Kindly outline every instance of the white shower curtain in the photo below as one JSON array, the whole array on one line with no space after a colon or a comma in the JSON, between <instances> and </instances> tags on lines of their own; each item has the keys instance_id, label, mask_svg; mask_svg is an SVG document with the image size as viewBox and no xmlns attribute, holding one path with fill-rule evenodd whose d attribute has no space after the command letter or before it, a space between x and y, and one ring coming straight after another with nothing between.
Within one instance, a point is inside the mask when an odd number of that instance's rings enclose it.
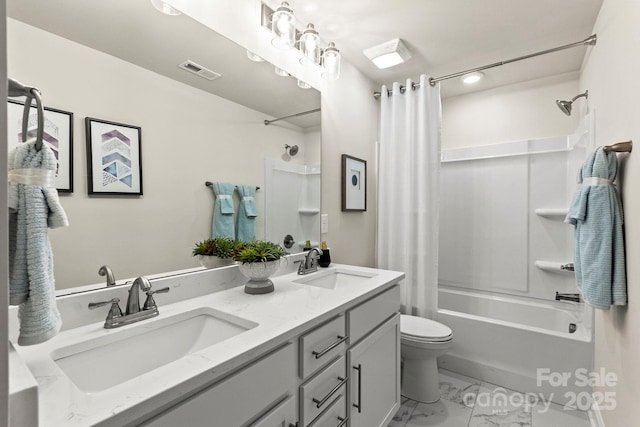
<instances>
[{"instance_id":1,"label":"white shower curtain","mask_svg":"<svg viewBox=\"0 0 640 427\"><path fill-rule=\"evenodd\" d=\"M383 86L381 100L379 164L378 229L377 254L378 267L405 272L406 277L401 286L402 309L404 313L435 319L437 314L438 221L441 119L440 86L430 86L427 76L421 75L419 88L412 89L412 80L405 82L406 90L401 94L400 83L393 83L391 96L387 96L387 87Z\"/></svg>"}]
</instances>

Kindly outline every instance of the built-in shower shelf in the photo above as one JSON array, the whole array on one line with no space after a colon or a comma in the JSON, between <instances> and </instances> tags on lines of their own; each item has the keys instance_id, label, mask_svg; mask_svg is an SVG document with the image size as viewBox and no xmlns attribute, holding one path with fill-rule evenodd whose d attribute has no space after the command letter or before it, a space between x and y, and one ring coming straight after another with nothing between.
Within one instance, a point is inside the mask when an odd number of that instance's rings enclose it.
<instances>
[{"instance_id":1,"label":"built-in shower shelf","mask_svg":"<svg viewBox=\"0 0 640 427\"><path fill-rule=\"evenodd\" d=\"M538 208L534 211L536 215L547 218L560 219L564 219L568 213L569 209L567 208Z\"/></svg>"},{"instance_id":2,"label":"built-in shower shelf","mask_svg":"<svg viewBox=\"0 0 640 427\"><path fill-rule=\"evenodd\" d=\"M299 214L304 215L315 215L320 213L320 209L312 208L303 208L298 210Z\"/></svg>"},{"instance_id":3,"label":"built-in shower shelf","mask_svg":"<svg viewBox=\"0 0 640 427\"><path fill-rule=\"evenodd\" d=\"M546 271L557 273L561 273L574 274L573 267L573 263L564 263L551 261L535 260L535 266L540 269ZM569 265L571 269L565 268Z\"/></svg>"}]
</instances>

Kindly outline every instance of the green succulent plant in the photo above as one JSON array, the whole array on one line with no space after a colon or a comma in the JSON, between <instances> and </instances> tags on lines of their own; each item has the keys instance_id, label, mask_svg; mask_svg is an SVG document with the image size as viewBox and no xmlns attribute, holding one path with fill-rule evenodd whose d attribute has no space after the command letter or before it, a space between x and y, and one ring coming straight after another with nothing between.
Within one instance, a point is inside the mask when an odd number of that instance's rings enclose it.
<instances>
[{"instance_id":1,"label":"green succulent plant","mask_svg":"<svg viewBox=\"0 0 640 427\"><path fill-rule=\"evenodd\" d=\"M193 252L193 256L201 255L216 256L223 259L232 258L239 249L245 242L242 242L227 238L212 238L196 243Z\"/></svg>"},{"instance_id":2,"label":"green succulent plant","mask_svg":"<svg viewBox=\"0 0 640 427\"><path fill-rule=\"evenodd\" d=\"M286 254L283 248L276 244L265 241L256 240L251 242L245 242L240 246L236 248L236 252L233 256L234 260L243 263L252 263L274 261L279 259Z\"/></svg>"}]
</instances>

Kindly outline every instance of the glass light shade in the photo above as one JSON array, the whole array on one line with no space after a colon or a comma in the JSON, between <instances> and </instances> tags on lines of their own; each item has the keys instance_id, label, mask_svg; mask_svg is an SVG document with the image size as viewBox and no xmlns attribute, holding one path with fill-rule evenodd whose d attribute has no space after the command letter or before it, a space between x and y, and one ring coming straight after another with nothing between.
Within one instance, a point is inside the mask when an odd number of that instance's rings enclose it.
<instances>
[{"instance_id":1,"label":"glass light shade","mask_svg":"<svg viewBox=\"0 0 640 427\"><path fill-rule=\"evenodd\" d=\"M330 42L328 46L324 51L322 55L322 65L324 70L322 74L322 78L329 80L335 80L339 78L340 72L340 68L341 56L338 49L336 48L334 43Z\"/></svg>"},{"instance_id":2,"label":"glass light shade","mask_svg":"<svg viewBox=\"0 0 640 427\"><path fill-rule=\"evenodd\" d=\"M295 25L296 21L292 10L287 2L283 2L280 7L277 8L272 17L272 31L275 37L272 40L272 44L277 47L283 49L289 49L294 47L295 43L295 31L296 33Z\"/></svg>"},{"instance_id":3,"label":"glass light shade","mask_svg":"<svg viewBox=\"0 0 640 427\"><path fill-rule=\"evenodd\" d=\"M286 77L290 76L290 74L286 71L278 67L274 67L275 74L279 76Z\"/></svg>"},{"instance_id":4,"label":"glass light shade","mask_svg":"<svg viewBox=\"0 0 640 427\"><path fill-rule=\"evenodd\" d=\"M264 62L265 60L263 58L256 54L248 50L246 52L248 59L255 62Z\"/></svg>"},{"instance_id":5,"label":"glass light shade","mask_svg":"<svg viewBox=\"0 0 640 427\"><path fill-rule=\"evenodd\" d=\"M299 39L299 49L302 54L300 61L301 64L309 63L314 64L320 64L321 56L321 49L319 45L320 38L318 33L315 29L313 24L309 23Z\"/></svg>"},{"instance_id":6,"label":"glass light shade","mask_svg":"<svg viewBox=\"0 0 640 427\"><path fill-rule=\"evenodd\" d=\"M181 15L181 12L173 7L169 4L161 0L150 0L152 5L159 11L167 15L174 16Z\"/></svg>"},{"instance_id":7,"label":"glass light shade","mask_svg":"<svg viewBox=\"0 0 640 427\"><path fill-rule=\"evenodd\" d=\"M302 89L307 89L311 88L311 85L303 81L298 79L297 82L298 87Z\"/></svg>"}]
</instances>

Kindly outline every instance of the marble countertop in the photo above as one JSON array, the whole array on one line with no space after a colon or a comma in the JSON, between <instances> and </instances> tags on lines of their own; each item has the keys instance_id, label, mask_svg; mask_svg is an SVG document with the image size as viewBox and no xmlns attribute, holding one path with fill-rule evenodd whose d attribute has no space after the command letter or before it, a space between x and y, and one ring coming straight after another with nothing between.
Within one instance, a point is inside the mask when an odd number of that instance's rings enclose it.
<instances>
[{"instance_id":1,"label":"marble countertop","mask_svg":"<svg viewBox=\"0 0 640 427\"><path fill-rule=\"evenodd\" d=\"M392 286L404 277L403 273L362 267L333 265L328 269L320 269L319 273L340 267L376 275L371 279L333 290L292 282L302 277L292 273L272 277L276 292L263 295L247 295L242 282L233 287L197 297L165 304L157 297L160 315L156 318L113 330L103 329L103 321L67 329L46 343L29 347L16 346L17 354L38 382L39 426L122 426L142 420L145 415L176 403L186 394L211 383L260 355L295 337L306 330ZM86 393L75 386L49 355L57 349L82 341L88 336L103 336L125 328L132 328L202 307L209 307L257 323L256 327L125 382L100 392ZM209 272L208 280L215 280L216 275Z\"/></svg>"}]
</instances>

